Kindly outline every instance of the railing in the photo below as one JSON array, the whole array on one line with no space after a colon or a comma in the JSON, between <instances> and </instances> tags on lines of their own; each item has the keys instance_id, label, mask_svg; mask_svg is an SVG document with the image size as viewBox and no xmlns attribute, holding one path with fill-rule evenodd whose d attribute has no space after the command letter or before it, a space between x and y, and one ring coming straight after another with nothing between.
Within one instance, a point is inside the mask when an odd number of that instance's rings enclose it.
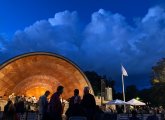
<instances>
[{"instance_id":1,"label":"railing","mask_svg":"<svg viewBox=\"0 0 165 120\"><path fill-rule=\"evenodd\" d=\"M118 115L117 119L120 120L128 120L131 116L131 114L118 114ZM141 120L145 120L149 117L147 116L150 116L150 114L138 114L137 117ZM161 120L161 114L157 114L157 116L159 119L160 120Z\"/></svg>"},{"instance_id":2,"label":"railing","mask_svg":"<svg viewBox=\"0 0 165 120\"><path fill-rule=\"evenodd\" d=\"M36 112L25 112L23 115L19 114L20 118L20 120L38 120L38 113ZM129 120L129 117L131 117L131 114L117 114L117 120ZM150 114L138 114L137 117L141 120L146 120L149 115ZM107 120L105 119L109 120L109 119L111 115L112 114L106 113L103 115L104 120ZM3 113L4 112L0 112L0 120L1 120ZM161 114L157 114L157 115L159 119L160 120L161 120Z\"/></svg>"},{"instance_id":3,"label":"railing","mask_svg":"<svg viewBox=\"0 0 165 120\"><path fill-rule=\"evenodd\" d=\"M38 113L36 112L26 112L23 114L18 114L20 120L38 120ZM1 120L2 116L3 116L3 112L0 112L0 120Z\"/></svg>"}]
</instances>

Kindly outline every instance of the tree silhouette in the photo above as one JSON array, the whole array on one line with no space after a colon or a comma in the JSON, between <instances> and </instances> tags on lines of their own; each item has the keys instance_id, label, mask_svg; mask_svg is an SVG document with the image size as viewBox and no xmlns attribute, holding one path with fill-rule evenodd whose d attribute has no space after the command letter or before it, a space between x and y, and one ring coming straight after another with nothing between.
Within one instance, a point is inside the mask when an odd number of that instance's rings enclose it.
<instances>
[{"instance_id":1,"label":"tree silhouette","mask_svg":"<svg viewBox=\"0 0 165 120\"><path fill-rule=\"evenodd\" d=\"M151 83L154 85L158 84L163 85L165 85L165 58L163 58L158 62L157 62L155 66L152 67L153 72L152 77Z\"/></svg>"}]
</instances>

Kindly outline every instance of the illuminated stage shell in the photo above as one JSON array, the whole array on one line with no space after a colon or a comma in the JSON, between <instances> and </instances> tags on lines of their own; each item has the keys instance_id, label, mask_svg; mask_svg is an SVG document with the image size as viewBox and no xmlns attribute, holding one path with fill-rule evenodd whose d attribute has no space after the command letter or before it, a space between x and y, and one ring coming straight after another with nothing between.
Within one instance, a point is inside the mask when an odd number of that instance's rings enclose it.
<instances>
[{"instance_id":1,"label":"illuminated stage shell","mask_svg":"<svg viewBox=\"0 0 165 120\"><path fill-rule=\"evenodd\" d=\"M73 94L74 89L76 88L80 90L80 94L82 97L83 93L83 88L88 85L91 89L92 94L93 92L92 88L88 80L81 70L72 62L65 58L61 56L55 54L49 53L44 53L38 52L40 53L30 53L19 56L12 59L5 63L0 66L0 96L8 96L13 93L17 95L36 96L37 98L41 95L47 90L51 91L51 93L55 92L58 85L62 85L65 87L64 91L63 98L66 99L72 96Z\"/></svg>"}]
</instances>

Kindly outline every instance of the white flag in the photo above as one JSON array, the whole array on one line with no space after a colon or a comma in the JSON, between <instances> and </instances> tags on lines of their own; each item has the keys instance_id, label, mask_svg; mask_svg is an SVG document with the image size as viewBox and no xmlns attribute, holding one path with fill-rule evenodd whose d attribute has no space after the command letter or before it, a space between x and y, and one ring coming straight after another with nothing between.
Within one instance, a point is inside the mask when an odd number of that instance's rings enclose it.
<instances>
[{"instance_id":1,"label":"white flag","mask_svg":"<svg viewBox=\"0 0 165 120\"><path fill-rule=\"evenodd\" d=\"M127 72L123 66L121 64L122 72L123 77L124 76L128 76Z\"/></svg>"}]
</instances>

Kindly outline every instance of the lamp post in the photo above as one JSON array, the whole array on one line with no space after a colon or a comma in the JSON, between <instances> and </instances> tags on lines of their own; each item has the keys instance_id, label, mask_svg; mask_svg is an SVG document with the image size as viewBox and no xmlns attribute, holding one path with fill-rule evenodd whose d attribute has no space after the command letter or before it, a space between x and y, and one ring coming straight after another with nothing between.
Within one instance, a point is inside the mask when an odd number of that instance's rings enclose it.
<instances>
[{"instance_id":1,"label":"lamp post","mask_svg":"<svg viewBox=\"0 0 165 120\"><path fill-rule=\"evenodd\" d=\"M102 105L104 100L103 100L105 88L105 84L104 79L101 79L101 105ZM104 90L104 91L103 92L103 90Z\"/></svg>"}]
</instances>

